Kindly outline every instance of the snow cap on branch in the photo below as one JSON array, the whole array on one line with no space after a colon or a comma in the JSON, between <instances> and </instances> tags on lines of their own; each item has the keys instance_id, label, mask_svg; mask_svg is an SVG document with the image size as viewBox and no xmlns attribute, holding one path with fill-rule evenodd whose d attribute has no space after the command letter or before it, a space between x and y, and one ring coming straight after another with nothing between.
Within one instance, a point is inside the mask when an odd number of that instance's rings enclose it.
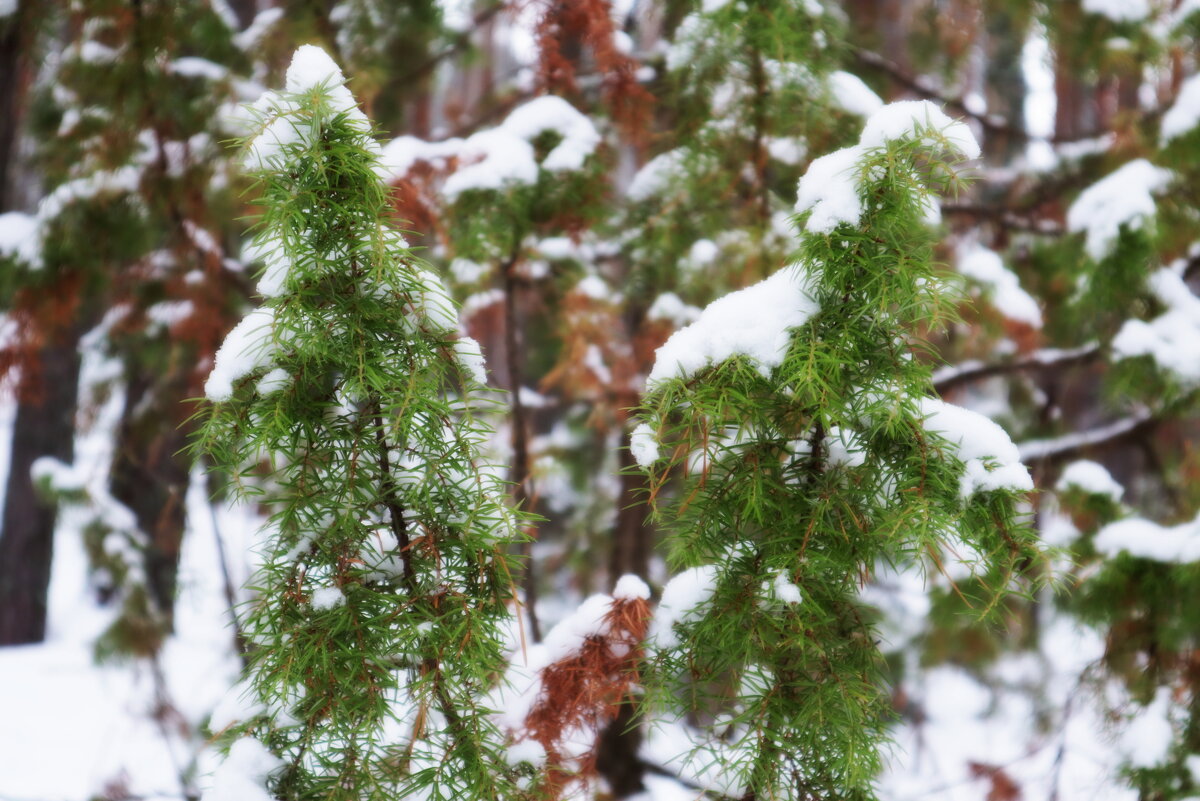
<instances>
[{"instance_id":1,"label":"snow cap on branch","mask_svg":"<svg viewBox=\"0 0 1200 801\"><path fill-rule=\"evenodd\" d=\"M407 135L394 140L383 149L384 180L394 181L404 177L417 162L425 162L443 166L451 159L458 159L456 170L443 184L442 192L450 201L470 190L486 190L499 191L512 186L527 186L537 182L539 168L554 173L581 170L600 143L601 137L590 119L561 97L544 94L512 110L501 125L474 134L466 139L453 138L440 142L427 142ZM533 144L543 133L555 133L560 139L538 164Z\"/></svg>"},{"instance_id":2,"label":"snow cap on branch","mask_svg":"<svg viewBox=\"0 0 1200 801\"><path fill-rule=\"evenodd\" d=\"M1145 159L1137 159L1126 164L1083 191L1069 208L1067 215L1067 227L1070 232L1086 232L1086 252L1095 261L1100 261L1110 254L1116 244L1122 225L1135 230L1157 214L1153 195L1162 192L1173 177L1173 172L1155 166Z\"/></svg>"},{"instance_id":3,"label":"snow cap on branch","mask_svg":"<svg viewBox=\"0 0 1200 801\"><path fill-rule=\"evenodd\" d=\"M798 266L788 266L763 281L720 298L705 308L696 322L674 333L656 352L656 360L648 379L650 385L673 378L688 378L700 370L735 356L743 356L765 376L782 363L790 343L790 330L803 325L819 308L811 295L805 271Z\"/></svg>"},{"instance_id":4,"label":"snow cap on branch","mask_svg":"<svg viewBox=\"0 0 1200 801\"><path fill-rule=\"evenodd\" d=\"M937 132L952 151L962 158L974 159L980 156L980 146L966 124L952 119L930 101L901 101L881 107L868 118L858 144L829 154L813 161L798 185L797 213L811 212L804 228L813 233L831 233L840 223L859 224L863 210L861 198L861 164L871 150L884 147L890 142L913 137L923 130ZM922 141L932 146L943 145L926 134Z\"/></svg>"},{"instance_id":5,"label":"snow cap on branch","mask_svg":"<svg viewBox=\"0 0 1200 801\"><path fill-rule=\"evenodd\" d=\"M268 90L251 107L251 113L262 119L260 132L249 144L243 165L250 170L265 170L277 168L279 160L288 146L310 141L315 131L311 120L302 116L301 96L320 91L322 101L331 112L344 114L363 136L363 145L376 154L381 150L370 134L370 124L363 112L357 107L353 95L345 85L345 78L335 62L322 48L312 45L304 45L296 50L286 74L284 95Z\"/></svg>"},{"instance_id":6,"label":"snow cap on branch","mask_svg":"<svg viewBox=\"0 0 1200 801\"><path fill-rule=\"evenodd\" d=\"M958 458L965 463L965 469L960 481L960 494L965 500L976 492L998 490L1029 491L1034 487L1028 469L1021 463L1019 451L1008 435L998 424L981 414L932 398L922 398L920 403L926 430L940 435L956 448Z\"/></svg>"}]
</instances>

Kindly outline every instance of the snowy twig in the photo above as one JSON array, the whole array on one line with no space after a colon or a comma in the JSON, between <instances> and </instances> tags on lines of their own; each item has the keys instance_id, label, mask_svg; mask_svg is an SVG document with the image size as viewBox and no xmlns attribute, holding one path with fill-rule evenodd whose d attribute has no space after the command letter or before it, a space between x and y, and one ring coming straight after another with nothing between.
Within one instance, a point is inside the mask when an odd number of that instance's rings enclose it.
<instances>
[{"instance_id":1,"label":"snowy twig","mask_svg":"<svg viewBox=\"0 0 1200 801\"><path fill-rule=\"evenodd\" d=\"M968 361L958 365L949 365L935 371L932 378L935 389L943 394L964 384L1002 374L1037 368L1064 367L1088 362L1100 355L1100 345L1095 342L1069 349L1044 348L1009 362L990 363L977 360Z\"/></svg>"},{"instance_id":2,"label":"snowy twig","mask_svg":"<svg viewBox=\"0 0 1200 801\"><path fill-rule=\"evenodd\" d=\"M861 48L853 48L854 55L860 64L881 71L903 87L924 97L938 102L958 113L978 121L985 131L1026 140L1034 138L1024 129L997 115L972 111L964 99L946 94L920 78L909 74L899 66L877 53ZM1101 131L1063 137L1051 137L1049 141L1056 144L1096 138L1108 131Z\"/></svg>"},{"instance_id":3,"label":"snowy twig","mask_svg":"<svg viewBox=\"0 0 1200 801\"><path fill-rule=\"evenodd\" d=\"M960 203L941 203L942 214L961 214L977 218L981 217L994 219L1007 228L1050 236L1064 235L1067 231L1062 224L1054 220L1021 215L1010 209L1000 206Z\"/></svg>"},{"instance_id":4,"label":"snowy twig","mask_svg":"<svg viewBox=\"0 0 1200 801\"><path fill-rule=\"evenodd\" d=\"M235 648L243 668L247 665L247 649L245 637L241 627L236 608L236 587L232 579L227 552L219 524L216 506L212 502L208 504L220 568L222 576L223 592L233 629ZM208 473L208 484L209 496L214 495L211 480L212 473Z\"/></svg>"},{"instance_id":5,"label":"snowy twig","mask_svg":"<svg viewBox=\"0 0 1200 801\"><path fill-rule=\"evenodd\" d=\"M1029 441L1018 445L1021 459L1024 463L1058 460L1072 456L1082 451L1141 433L1152 427L1159 421L1148 409L1140 409L1130 416L1099 427L1079 432L1074 432L1053 438Z\"/></svg>"}]
</instances>

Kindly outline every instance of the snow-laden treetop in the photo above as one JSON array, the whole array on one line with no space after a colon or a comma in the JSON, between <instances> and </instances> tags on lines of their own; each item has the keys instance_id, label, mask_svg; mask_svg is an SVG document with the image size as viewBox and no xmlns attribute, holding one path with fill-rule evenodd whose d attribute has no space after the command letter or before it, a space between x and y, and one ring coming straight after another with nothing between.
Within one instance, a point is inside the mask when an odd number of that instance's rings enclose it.
<instances>
[{"instance_id":1,"label":"snow-laden treetop","mask_svg":"<svg viewBox=\"0 0 1200 801\"><path fill-rule=\"evenodd\" d=\"M814 160L800 181L795 209L798 213L811 212L805 226L806 230L815 233L830 233L840 224L858 224L863 214L862 193L862 171L858 169L870 151L887 146L889 142L918 137L932 148L948 148L963 159L974 159L980 156L980 147L966 123L950 119L935 103L924 101L902 101L885 105L869 117L858 143Z\"/></svg>"}]
</instances>

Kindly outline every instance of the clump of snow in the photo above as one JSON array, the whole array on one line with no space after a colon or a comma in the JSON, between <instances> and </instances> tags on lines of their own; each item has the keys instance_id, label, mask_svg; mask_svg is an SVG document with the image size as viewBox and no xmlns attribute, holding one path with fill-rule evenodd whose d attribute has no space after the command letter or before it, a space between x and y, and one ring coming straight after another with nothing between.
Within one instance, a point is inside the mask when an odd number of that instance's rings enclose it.
<instances>
[{"instance_id":1,"label":"clump of snow","mask_svg":"<svg viewBox=\"0 0 1200 801\"><path fill-rule=\"evenodd\" d=\"M440 276L428 269L420 268L417 271L420 288L421 310L432 325L447 331L456 331L459 323L456 307Z\"/></svg>"},{"instance_id":2,"label":"clump of snow","mask_svg":"<svg viewBox=\"0 0 1200 801\"><path fill-rule=\"evenodd\" d=\"M652 427L645 423L641 423L632 432L630 440L630 450L635 460L640 467L647 468L654 464L659 458L659 445Z\"/></svg>"},{"instance_id":3,"label":"clump of snow","mask_svg":"<svg viewBox=\"0 0 1200 801\"><path fill-rule=\"evenodd\" d=\"M445 181L442 191L450 200L469 190L499 190L509 185L528 185L536 182L539 168L532 143L544 132L554 132L560 136L560 142L544 157L540 167L551 172L578 171L600 143L600 136L591 121L561 97L548 95L536 98L511 112L499 127L474 134L458 146L456 154L461 162L468 162Z\"/></svg>"},{"instance_id":4,"label":"clump of snow","mask_svg":"<svg viewBox=\"0 0 1200 801\"><path fill-rule=\"evenodd\" d=\"M206 397L213 402L228 401L232 396L234 383L258 369L270 364L275 352L273 344L275 319L275 310L269 307L261 307L252 311L232 329L216 354L213 368L205 384Z\"/></svg>"},{"instance_id":5,"label":"clump of snow","mask_svg":"<svg viewBox=\"0 0 1200 801\"><path fill-rule=\"evenodd\" d=\"M460 362L467 370L475 382L482 386L487 386L487 371L485 358L478 342L471 337L461 336L454 343L455 354Z\"/></svg>"},{"instance_id":6,"label":"clump of snow","mask_svg":"<svg viewBox=\"0 0 1200 801\"><path fill-rule=\"evenodd\" d=\"M696 322L674 333L657 351L655 363L648 378L650 384L676 378L688 378L700 370L735 356L744 356L765 376L782 363L789 347L791 329L802 326L819 308L810 294L806 275L799 267L791 266L782 269L763 281L720 298L706 307Z\"/></svg>"},{"instance_id":7,"label":"clump of snow","mask_svg":"<svg viewBox=\"0 0 1200 801\"><path fill-rule=\"evenodd\" d=\"M186 77L200 78L215 82L224 81L229 75L228 68L204 58L191 56L184 56L171 61L167 66L168 70L174 74Z\"/></svg>"},{"instance_id":8,"label":"clump of snow","mask_svg":"<svg viewBox=\"0 0 1200 801\"><path fill-rule=\"evenodd\" d=\"M639 169L632 180L627 190L628 197L635 202L641 202L662 194L670 184L686 174L686 166L695 156L687 148L678 148L663 153L653 158Z\"/></svg>"},{"instance_id":9,"label":"clump of snow","mask_svg":"<svg viewBox=\"0 0 1200 801\"><path fill-rule=\"evenodd\" d=\"M302 45L296 50L286 73L285 86L288 93L301 94L319 89L327 91L333 102L333 108L338 111L347 111L356 108L352 95L344 85L345 79L339 67L323 48L313 45Z\"/></svg>"},{"instance_id":10,"label":"clump of snow","mask_svg":"<svg viewBox=\"0 0 1200 801\"><path fill-rule=\"evenodd\" d=\"M851 73L839 70L833 72L829 75L828 82L833 101L840 108L849 113L864 117L868 117L881 109L885 105L877 94L872 90L859 78Z\"/></svg>"},{"instance_id":11,"label":"clump of snow","mask_svg":"<svg viewBox=\"0 0 1200 801\"><path fill-rule=\"evenodd\" d=\"M462 161L474 162L461 168L446 180L442 190L446 197L452 199L469 190L500 190L507 185L527 185L535 183L537 178L537 167L533 148L530 143L501 129L491 129L474 134L463 143L459 155Z\"/></svg>"},{"instance_id":12,"label":"clump of snow","mask_svg":"<svg viewBox=\"0 0 1200 801\"><path fill-rule=\"evenodd\" d=\"M1123 225L1135 230L1156 214L1156 207L1153 194L1163 191L1174 175L1168 170L1156 167L1144 159L1137 159L1126 164L1083 191L1067 211L1067 227L1072 232L1086 232L1086 251L1093 260L1100 261L1112 251Z\"/></svg>"},{"instance_id":13,"label":"clump of snow","mask_svg":"<svg viewBox=\"0 0 1200 801\"><path fill-rule=\"evenodd\" d=\"M254 391L258 392L260 396L268 396L272 392L276 392L287 389L288 385L292 380L292 376L286 370L281 367L277 367L269 372L262 378L258 379L258 384L254 385Z\"/></svg>"},{"instance_id":14,"label":"clump of snow","mask_svg":"<svg viewBox=\"0 0 1200 801\"><path fill-rule=\"evenodd\" d=\"M511 766L515 767L522 764L529 764L537 766L543 765L547 758L546 750L538 741L531 739L524 739L513 744L508 747L505 754L506 762Z\"/></svg>"},{"instance_id":15,"label":"clump of snow","mask_svg":"<svg viewBox=\"0 0 1200 801\"><path fill-rule=\"evenodd\" d=\"M572 290L593 300L602 301L613 301L613 294L606 283L598 276L594 274L589 274L579 281Z\"/></svg>"},{"instance_id":16,"label":"clump of snow","mask_svg":"<svg viewBox=\"0 0 1200 801\"><path fill-rule=\"evenodd\" d=\"M773 595L777 601L788 604L798 604L802 602L803 598L800 588L796 585L787 571L780 569L775 570L771 586Z\"/></svg>"},{"instance_id":17,"label":"clump of snow","mask_svg":"<svg viewBox=\"0 0 1200 801\"><path fill-rule=\"evenodd\" d=\"M680 640L675 625L696 619L703 614L702 608L708 603L716 589L718 570L717 565L704 565L685 570L673 577L665 586L651 624L649 638L660 648L670 648L678 645Z\"/></svg>"},{"instance_id":18,"label":"clump of snow","mask_svg":"<svg viewBox=\"0 0 1200 801\"><path fill-rule=\"evenodd\" d=\"M612 593L613 600L648 600L650 596L650 589L640 577L632 574L624 574L617 582Z\"/></svg>"},{"instance_id":19,"label":"clump of snow","mask_svg":"<svg viewBox=\"0 0 1200 801\"><path fill-rule=\"evenodd\" d=\"M1168 142L1193 130L1200 124L1200 75L1193 75L1182 84L1175 102L1162 118L1160 133L1161 140L1164 145Z\"/></svg>"},{"instance_id":20,"label":"clump of snow","mask_svg":"<svg viewBox=\"0 0 1200 801\"><path fill-rule=\"evenodd\" d=\"M814 160L800 180L795 208L798 213L812 210L804 229L816 233L830 233L841 223L857 224L862 217L863 207L859 191L860 185L857 174L864 152L861 147L853 146L835 151Z\"/></svg>"},{"instance_id":21,"label":"clump of snow","mask_svg":"<svg viewBox=\"0 0 1200 801\"><path fill-rule=\"evenodd\" d=\"M680 265L681 270L688 274L694 274L714 263L720 254L720 246L712 240L707 238L698 240L691 245L687 255Z\"/></svg>"},{"instance_id":22,"label":"clump of snow","mask_svg":"<svg viewBox=\"0 0 1200 801\"><path fill-rule=\"evenodd\" d=\"M363 135L363 145L377 153L381 150L370 134L370 123L357 106L341 71L333 60L322 48L312 45L304 45L296 50L285 77L286 96L270 91L264 93L250 108L262 120L261 129L248 146L244 161L249 170L264 170L276 167L282 154L291 146L304 142L316 133L311 124L297 114L300 108L297 100L291 97L321 92L325 102L333 112L344 114L349 122Z\"/></svg>"},{"instance_id":23,"label":"clump of snow","mask_svg":"<svg viewBox=\"0 0 1200 801\"><path fill-rule=\"evenodd\" d=\"M1170 717L1172 706L1171 687L1159 687L1152 702L1144 708L1138 710L1120 738L1119 748L1132 768L1149 768L1161 764L1166 760L1175 736Z\"/></svg>"},{"instance_id":24,"label":"clump of snow","mask_svg":"<svg viewBox=\"0 0 1200 801\"><path fill-rule=\"evenodd\" d=\"M252 685L244 680L231 687L214 708L209 718L208 727L213 733L219 733L241 722L247 722L267 711L266 705L256 698Z\"/></svg>"},{"instance_id":25,"label":"clump of snow","mask_svg":"<svg viewBox=\"0 0 1200 801\"><path fill-rule=\"evenodd\" d=\"M263 271L257 285L257 291L264 298L280 297L284 292L288 275L291 268L291 263L285 252L283 244L276 236L260 238L244 249L243 256L247 261L254 261L263 263Z\"/></svg>"},{"instance_id":26,"label":"clump of snow","mask_svg":"<svg viewBox=\"0 0 1200 801\"><path fill-rule=\"evenodd\" d=\"M390 183L405 176L415 164L422 162L431 164L439 168L443 167L448 160L458 155L463 145L463 139L453 138L437 142L429 142L406 134L393 140L382 148L381 161L385 172L384 180Z\"/></svg>"},{"instance_id":27,"label":"clump of snow","mask_svg":"<svg viewBox=\"0 0 1200 801\"><path fill-rule=\"evenodd\" d=\"M203 796L202 801L270 801L273 797L266 789L266 782L270 775L282 766L283 762L257 740L246 737L233 743L225 760L213 775L212 786Z\"/></svg>"},{"instance_id":28,"label":"clump of snow","mask_svg":"<svg viewBox=\"0 0 1200 801\"><path fill-rule=\"evenodd\" d=\"M1005 266L999 254L982 246L976 245L959 252L958 269L961 274L976 281L990 289L993 305L1008 319L1024 323L1034 328L1042 328L1042 317L1037 302L1021 287L1016 275Z\"/></svg>"},{"instance_id":29,"label":"clump of snow","mask_svg":"<svg viewBox=\"0 0 1200 801\"><path fill-rule=\"evenodd\" d=\"M1097 551L1108 556L1114 556L1123 552L1139 558L1168 563L1188 563L1200 560L1200 517L1188 522L1170 527L1165 527L1150 521L1135 517L1118 521L1102 528L1093 542Z\"/></svg>"},{"instance_id":30,"label":"clump of snow","mask_svg":"<svg viewBox=\"0 0 1200 801\"><path fill-rule=\"evenodd\" d=\"M960 496L966 499L976 492L998 490L1029 491L1033 489L1032 479L1026 467L1021 463L1018 449L1004 430L995 422L980 414L933 398L921 398L920 405L925 421L926 430L940 435L956 448L958 458L966 465L960 481Z\"/></svg>"},{"instance_id":31,"label":"clump of snow","mask_svg":"<svg viewBox=\"0 0 1200 801\"><path fill-rule=\"evenodd\" d=\"M587 158L594 153L601 139L590 118L580 112L564 99L553 95L543 95L517 108L507 117L502 127L508 132L520 138L531 142L544 132L551 131L559 135L562 140L543 158L542 167L552 172L581 170Z\"/></svg>"},{"instance_id":32,"label":"clump of snow","mask_svg":"<svg viewBox=\"0 0 1200 801\"><path fill-rule=\"evenodd\" d=\"M948 116L935 104L926 100L916 101L899 101L884 106L869 117L859 142L859 147L870 148L884 147L888 142L912 137L919 127L939 132L956 153L966 159L977 159L982 151L970 129L964 122L954 120Z\"/></svg>"},{"instance_id":33,"label":"clump of snow","mask_svg":"<svg viewBox=\"0 0 1200 801\"><path fill-rule=\"evenodd\" d=\"M826 461L830 466L835 467L855 468L864 464L866 460L866 449L859 437L852 431L836 426L832 426L825 438L824 445L826 452Z\"/></svg>"},{"instance_id":34,"label":"clump of snow","mask_svg":"<svg viewBox=\"0 0 1200 801\"><path fill-rule=\"evenodd\" d=\"M310 602L313 609L320 611L327 610L342 605L346 602L346 598L340 588L333 586L317 588L312 592Z\"/></svg>"},{"instance_id":35,"label":"clump of snow","mask_svg":"<svg viewBox=\"0 0 1200 801\"><path fill-rule=\"evenodd\" d=\"M254 48L270 29L284 17L284 8L278 7L267 9L258 13L247 28L234 36L233 39L238 48L247 52Z\"/></svg>"},{"instance_id":36,"label":"clump of snow","mask_svg":"<svg viewBox=\"0 0 1200 801\"><path fill-rule=\"evenodd\" d=\"M646 314L647 319L651 321L663 321L670 322L677 326L685 325L695 321L701 315L701 310L693 305L685 304L679 296L672 292L667 292L658 296L651 305Z\"/></svg>"},{"instance_id":37,"label":"clump of snow","mask_svg":"<svg viewBox=\"0 0 1200 801\"><path fill-rule=\"evenodd\" d=\"M612 599L603 593L590 596L579 606L577 610L561 621L547 634L543 644L545 651L546 665L569 658L578 653L590 637L607 632L605 620L612 606Z\"/></svg>"},{"instance_id":38,"label":"clump of snow","mask_svg":"<svg viewBox=\"0 0 1200 801\"><path fill-rule=\"evenodd\" d=\"M1083 0L1082 6L1085 11L1104 16L1115 22L1136 22L1146 19L1150 14L1150 8L1148 0Z\"/></svg>"},{"instance_id":39,"label":"clump of snow","mask_svg":"<svg viewBox=\"0 0 1200 801\"><path fill-rule=\"evenodd\" d=\"M1173 373L1183 382L1191 385L1200 384L1200 299L1193 294L1179 275L1169 268L1163 268L1149 278L1150 287L1161 302L1167 307L1167 311L1150 321L1133 319L1125 322L1112 342L1113 353L1119 358L1151 357L1160 367Z\"/></svg>"},{"instance_id":40,"label":"clump of snow","mask_svg":"<svg viewBox=\"0 0 1200 801\"><path fill-rule=\"evenodd\" d=\"M1117 482L1103 465L1091 460L1077 460L1066 467L1056 485L1056 490L1061 492L1074 488L1089 494L1105 496L1119 503L1124 493L1124 487Z\"/></svg>"},{"instance_id":41,"label":"clump of snow","mask_svg":"<svg viewBox=\"0 0 1200 801\"><path fill-rule=\"evenodd\" d=\"M24 264L32 266L38 264L40 257L40 235L37 217L16 211L0 214L0 256L10 257Z\"/></svg>"},{"instance_id":42,"label":"clump of snow","mask_svg":"<svg viewBox=\"0 0 1200 801\"><path fill-rule=\"evenodd\" d=\"M34 460L30 467L30 474L34 484L44 484L54 492L63 493L79 492L85 489L87 484L87 479L83 472L76 466L70 465L57 458L50 456L41 456Z\"/></svg>"},{"instance_id":43,"label":"clump of snow","mask_svg":"<svg viewBox=\"0 0 1200 801\"><path fill-rule=\"evenodd\" d=\"M936 131L957 154L968 159L977 159L981 152L978 143L965 123L953 120L930 101L901 101L877 108L868 118L858 144L829 154L813 161L800 181L795 209L799 213L812 211L805 225L806 230L816 233L831 233L840 223L856 224L860 221L863 210L860 194L863 161L873 149L885 147L889 142L913 137L920 128Z\"/></svg>"},{"instance_id":44,"label":"clump of snow","mask_svg":"<svg viewBox=\"0 0 1200 801\"><path fill-rule=\"evenodd\" d=\"M456 283L465 285L477 283L485 277L490 270L490 266L462 258L455 258L449 265L450 272Z\"/></svg>"}]
</instances>

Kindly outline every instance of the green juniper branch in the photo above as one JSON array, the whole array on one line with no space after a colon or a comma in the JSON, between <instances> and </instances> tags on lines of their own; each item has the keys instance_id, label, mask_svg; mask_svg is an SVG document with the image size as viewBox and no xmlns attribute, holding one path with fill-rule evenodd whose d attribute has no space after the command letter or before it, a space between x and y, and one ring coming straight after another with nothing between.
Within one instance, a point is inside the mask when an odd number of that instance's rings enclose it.
<instances>
[{"instance_id":1,"label":"green juniper branch","mask_svg":"<svg viewBox=\"0 0 1200 801\"><path fill-rule=\"evenodd\" d=\"M514 595L508 551L520 537L520 518L505 505L505 486L480 462L479 447L489 432L470 412L478 382L474 344L457 336L457 316L439 281L415 259L390 222L386 192L378 177L378 147L332 61L318 48L303 47L288 70L287 92L259 101L260 131L248 148L248 165L256 171L263 201L255 248L265 267L258 289L267 301L229 334L206 387L212 406L197 446L236 480L237 494L255 497L271 511L265 561L255 578L257 598L244 618L250 642L248 680L266 712L230 730L258 739L237 739L217 781L230 781L252 756L259 766L281 760L268 785L274 796L288 799L509 798L520 794L503 754L505 739L482 702L504 663L501 628L509 622Z\"/></svg>"}]
</instances>

